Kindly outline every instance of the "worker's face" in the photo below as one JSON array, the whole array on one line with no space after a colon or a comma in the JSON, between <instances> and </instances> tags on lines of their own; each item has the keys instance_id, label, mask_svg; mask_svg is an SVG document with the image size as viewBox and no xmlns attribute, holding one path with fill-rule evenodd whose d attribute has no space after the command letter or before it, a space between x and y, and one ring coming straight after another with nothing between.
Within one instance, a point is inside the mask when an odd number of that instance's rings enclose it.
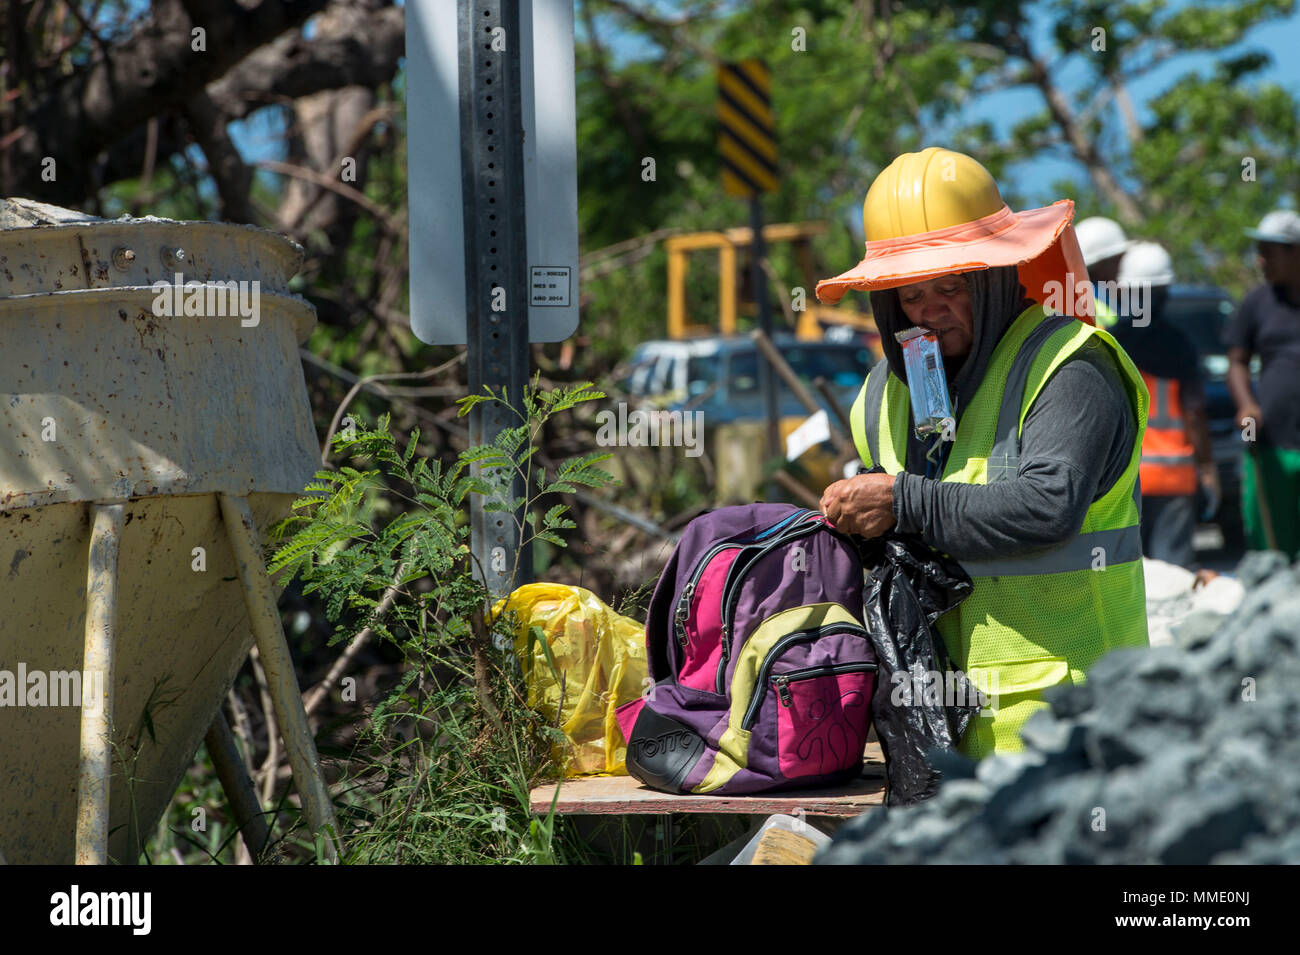
<instances>
[{"instance_id":1,"label":"worker's face","mask_svg":"<svg viewBox=\"0 0 1300 955\"><path fill-rule=\"evenodd\" d=\"M973 341L973 314L969 288L961 274L950 274L899 288L899 300L906 317L915 325L926 327L938 333L940 350L945 359L963 359L969 354Z\"/></svg>"},{"instance_id":2,"label":"worker's face","mask_svg":"<svg viewBox=\"0 0 1300 955\"><path fill-rule=\"evenodd\" d=\"M1288 283L1300 280L1300 246L1290 244L1262 241L1258 243L1257 261L1266 282L1270 284Z\"/></svg>"}]
</instances>

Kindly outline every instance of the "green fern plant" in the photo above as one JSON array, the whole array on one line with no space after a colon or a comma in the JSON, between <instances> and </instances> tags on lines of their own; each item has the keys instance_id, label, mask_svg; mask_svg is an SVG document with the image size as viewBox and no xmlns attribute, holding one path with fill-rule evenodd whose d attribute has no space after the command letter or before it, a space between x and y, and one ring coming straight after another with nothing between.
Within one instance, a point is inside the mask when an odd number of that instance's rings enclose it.
<instances>
[{"instance_id":1,"label":"green fern plant","mask_svg":"<svg viewBox=\"0 0 1300 955\"><path fill-rule=\"evenodd\" d=\"M468 448L449 462L417 455L418 430L399 446L386 415L373 427L337 434L334 446L352 462L334 471L321 471L271 535L281 542L268 564L272 574L302 580L304 594L318 594L335 629L332 645L366 628L402 652L405 669L394 687L364 708L363 756L352 759L352 801L339 809L351 861L554 862L552 819L534 820L528 806L528 789L544 774L555 730L529 708L509 647L512 621L490 612L492 598L470 548L469 502L479 494L487 511L504 512L517 521L521 551L539 540L563 548L563 533L576 527L559 495L617 482L598 466L611 455L591 452L562 461L548 474L537 454L547 422L584 402L604 398L589 382L545 391L534 379L515 405L491 390L458 401L461 417L488 401L509 408L516 423L502 430L490 444ZM504 495L516 477L527 494Z\"/></svg>"}]
</instances>

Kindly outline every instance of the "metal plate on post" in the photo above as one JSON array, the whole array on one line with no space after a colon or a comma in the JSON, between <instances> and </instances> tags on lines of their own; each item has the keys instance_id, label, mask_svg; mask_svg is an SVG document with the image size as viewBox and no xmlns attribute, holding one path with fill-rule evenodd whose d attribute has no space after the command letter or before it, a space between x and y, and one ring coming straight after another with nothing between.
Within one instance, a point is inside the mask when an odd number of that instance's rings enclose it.
<instances>
[{"instance_id":1,"label":"metal plate on post","mask_svg":"<svg viewBox=\"0 0 1300 955\"><path fill-rule=\"evenodd\" d=\"M561 341L572 335L578 324L578 258L573 13L571 0L504 0L500 4L476 5L478 22L473 25L476 52L483 53L481 69L491 71L508 59L519 63L521 112L508 128L501 110L483 110L482 116L495 136L522 129L523 175L522 201L527 223L521 261L528 270L527 341ZM454 188L461 179L464 127L461 120L462 85L469 80L460 67L460 25L464 20L460 0L407 0L407 62L408 200L410 215L410 311L414 333L423 341L434 344L465 344L470 342L464 276L471 253L460 210L472 197ZM513 9L518 27L506 31L499 18L505 8Z\"/></svg>"}]
</instances>

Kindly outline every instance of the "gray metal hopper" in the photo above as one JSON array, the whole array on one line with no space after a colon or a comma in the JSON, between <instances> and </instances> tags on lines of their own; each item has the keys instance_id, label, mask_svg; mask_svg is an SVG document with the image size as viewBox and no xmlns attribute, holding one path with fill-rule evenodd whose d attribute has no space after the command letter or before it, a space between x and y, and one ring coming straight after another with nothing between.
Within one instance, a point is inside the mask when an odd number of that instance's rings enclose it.
<instances>
[{"instance_id":1,"label":"gray metal hopper","mask_svg":"<svg viewBox=\"0 0 1300 955\"><path fill-rule=\"evenodd\" d=\"M315 322L312 306L287 288L301 261L301 249L281 236L254 227L153 219L102 220L21 200L0 202L0 504L0 853L11 863L130 862L136 835L151 832L184 774L256 636L309 822L314 828L334 822L261 555L262 535L314 475L319 452L297 350ZM178 273L204 287L175 288Z\"/></svg>"}]
</instances>

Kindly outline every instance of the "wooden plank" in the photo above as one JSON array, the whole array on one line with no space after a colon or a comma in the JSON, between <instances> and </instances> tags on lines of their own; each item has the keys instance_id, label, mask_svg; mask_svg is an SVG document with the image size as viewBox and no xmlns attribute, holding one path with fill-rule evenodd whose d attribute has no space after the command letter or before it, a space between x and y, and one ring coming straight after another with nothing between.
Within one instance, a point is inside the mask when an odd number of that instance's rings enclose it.
<instances>
[{"instance_id":1,"label":"wooden plank","mask_svg":"<svg viewBox=\"0 0 1300 955\"><path fill-rule=\"evenodd\" d=\"M592 776L571 779L561 784L556 813L562 815L597 815L699 813L769 815L778 813L853 817L883 802L884 778L860 778L852 783L835 788L737 796L677 795L654 791L629 776ZM549 812L557 783L536 787L529 796L532 812L543 815Z\"/></svg>"},{"instance_id":2,"label":"wooden plank","mask_svg":"<svg viewBox=\"0 0 1300 955\"><path fill-rule=\"evenodd\" d=\"M535 814L549 813L557 784L560 790L556 810L557 815L593 815L699 813L769 815L777 813L851 817L883 804L884 766L878 743L873 741L866 747L867 763L862 777L838 787L731 796L667 794L651 789L630 776L586 776L538 786L530 792L530 808Z\"/></svg>"}]
</instances>

